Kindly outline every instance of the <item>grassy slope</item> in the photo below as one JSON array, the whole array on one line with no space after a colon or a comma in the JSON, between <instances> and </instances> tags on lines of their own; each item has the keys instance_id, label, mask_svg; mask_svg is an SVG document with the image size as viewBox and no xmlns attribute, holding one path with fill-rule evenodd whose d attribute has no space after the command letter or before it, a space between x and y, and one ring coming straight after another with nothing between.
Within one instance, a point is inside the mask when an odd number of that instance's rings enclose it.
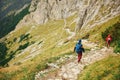
<instances>
[{"instance_id":1,"label":"grassy slope","mask_svg":"<svg viewBox=\"0 0 120 80\"><path fill-rule=\"evenodd\" d=\"M78 80L119 80L120 78L120 63L119 65L120 61L120 55L118 56L110 56L107 58L103 60L97 62L86 67L84 71L81 73L81 76L80 74Z\"/></svg>"},{"instance_id":2,"label":"grassy slope","mask_svg":"<svg viewBox=\"0 0 120 80\"><path fill-rule=\"evenodd\" d=\"M120 22L120 15L116 16L115 18L113 18L106 22L100 25L95 26L95 27L88 32L86 32L81 36L89 38L91 41L98 43L101 45L104 45L105 43L105 38L103 38L106 37L107 34L113 34L111 32L105 33L105 35L104 33L108 28L109 30L109 26L110 27L115 24L119 22ZM115 32L120 30L118 29L117 31L117 29L112 32ZM118 37L120 36L115 35ZM104 37L102 36L104 35ZM113 27L114 27L115 26L113 26Z\"/></svg>"},{"instance_id":3,"label":"grassy slope","mask_svg":"<svg viewBox=\"0 0 120 80\"><path fill-rule=\"evenodd\" d=\"M67 39L66 39L69 35L64 29L63 31L64 21L62 20L59 20L55 21L49 21L48 23L41 25L36 25L35 28L31 28L32 26L33 25L25 26L21 29L13 33L8 35L9 37L6 39L4 39L7 45L6 45L8 48L6 56L9 57L10 55L8 54L12 54L15 53L13 56L20 54L21 51L24 52L24 55L22 55L17 58L11 59L9 62L9 63L11 66L7 68L0 69L0 78L1 80L4 79L15 80L13 79L22 80L30 80L34 78L35 73L39 71L40 70L47 68L47 67L46 63L50 61L50 62L55 60L60 56L64 54L68 54L72 52L70 51L73 50L74 45L73 41L71 41L64 45L58 47L57 44L62 41L65 42L66 42ZM119 22L119 16L115 17L117 18L114 18L103 24L94 28L94 29L87 33L90 35L89 38L91 40L95 42L98 41L102 44L105 43L101 41L103 41L102 34L101 32L104 32L109 26L115 24L118 20ZM18 63L20 64L14 65L12 66L13 63L18 61L24 58L29 55L30 52L29 51L31 49L27 49L29 50L27 51L23 51L28 47L32 45L35 47L39 45L37 44L42 44L42 46L40 49L36 49L37 52L38 50L40 54L34 58L27 61L23 63ZM73 30L74 32L75 22L73 24L69 25L74 19L77 16L72 16L68 18L67 19L67 25L66 27L71 29L72 32ZM29 42L29 46L28 44L25 48L19 49L21 44L22 45L23 45L27 43ZM28 35L26 34L30 34L26 37L21 37L22 35L24 36ZM31 30L31 32L29 33L25 33L28 32ZM96 34L98 35L93 35ZM99 32L98 30L99 28ZM78 37L79 39L79 36Z\"/></svg>"},{"instance_id":4,"label":"grassy slope","mask_svg":"<svg viewBox=\"0 0 120 80\"><path fill-rule=\"evenodd\" d=\"M41 25L35 25L34 29L33 27L32 29L32 25L28 26L24 26L24 27L16 31L11 34L7 35L8 37L3 39L6 43L7 48L8 48L6 56L6 59L10 57L11 53L13 57L13 58L10 61L9 59L8 65L9 63L10 67L8 67L0 69L0 79L18 80L33 80L35 73L43 69L47 68L46 62L51 62L59 58L59 56L61 56L65 54L71 54L74 46L74 42L72 41L70 41L66 43L67 39L67 37L70 35L63 29L64 25L64 20L58 20L56 21L50 21L45 24ZM30 59L23 63L19 63L15 65L12 65L16 62L17 62L22 59L29 55L32 48L39 46L39 44L42 44L42 46L40 49L36 49L40 54L34 58ZM67 19L67 25L73 21L76 16L72 16ZM58 43L62 42L63 40L64 45L60 46L58 46ZM24 52L24 54L19 56L20 57L14 57L15 56L21 53L22 52ZM29 45L25 46L21 48L20 45L24 45L29 42ZM74 25L70 25L69 28L74 29L72 28L76 26ZM24 50L30 46L35 46L31 48L27 50Z\"/></svg>"},{"instance_id":5,"label":"grassy slope","mask_svg":"<svg viewBox=\"0 0 120 80\"><path fill-rule=\"evenodd\" d=\"M105 59L90 65L91 66L87 66L87 68L85 68L83 72L78 76L78 80L119 80L120 78L120 63L119 65L120 61L120 55L116 56L111 56ZM115 52L119 52L120 50L119 41L120 37L119 34L120 36L120 31L119 26L120 28L119 24L120 26L120 15L116 17L101 25L97 26L86 35L90 34L89 35L91 36L88 36L91 41L99 43L101 45L105 45L105 37L109 34L111 34L113 38L112 44L111 47L112 45L115 49L114 48Z\"/></svg>"}]
</instances>

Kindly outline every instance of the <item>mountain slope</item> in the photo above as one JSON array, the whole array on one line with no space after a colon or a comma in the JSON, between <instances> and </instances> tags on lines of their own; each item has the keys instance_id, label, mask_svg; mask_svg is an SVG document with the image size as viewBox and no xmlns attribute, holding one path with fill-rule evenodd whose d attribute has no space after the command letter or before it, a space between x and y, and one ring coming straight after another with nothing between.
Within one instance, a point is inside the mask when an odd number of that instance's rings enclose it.
<instances>
[{"instance_id":1,"label":"mountain slope","mask_svg":"<svg viewBox=\"0 0 120 80\"><path fill-rule=\"evenodd\" d=\"M42 0L38 2L37 1L37 5L35 5L36 8L37 6L36 10L35 10L25 17L17 26L20 27L21 25L30 24L34 22L34 23L41 24L46 22L50 19L55 20L61 19L65 19L70 16L76 13L77 13L78 17L75 20L75 21L77 24L76 30L80 29L81 27L84 28L88 28L86 29L90 28L95 27L95 26L103 23L116 16L120 14L120 5L119 0L114 1L112 0L100 1L102 0L83 0L85 1L77 0L51 0L53 1L47 0ZM33 4L32 7L34 7L34 6Z\"/></svg>"},{"instance_id":2,"label":"mountain slope","mask_svg":"<svg viewBox=\"0 0 120 80\"><path fill-rule=\"evenodd\" d=\"M1 65L0 74L0 79L4 79L13 80L15 79L20 80L22 79L27 80L32 80L35 78L35 74L40 71L44 69L49 68L49 65L46 63L51 63L59 59L65 55L67 54L71 55L73 50L74 46L78 39L82 38L86 38L97 43L99 47L100 47L105 44L104 38L105 38L107 34L112 32L112 37L117 31L119 35L119 30L120 14L119 16L120 10L120 5L119 0L108 0L104 1L98 0L83 0L85 1L77 0L33 0L30 4L29 0L28 1L28 3L24 3L24 4L28 4L18 15L22 16L17 22L20 22L15 26L11 28L15 28L16 29L12 31L8 34L2 38L0 40L0 58L0 67ZM114 44L118 39L116 39L111 43L115 45L111 45L117 49L120 47L118 45ZM13 23L10 24L12 25L14 24L14 20L16 21L16 18L20 18L15 16L15 20L13 17ZM89 50L92 49L85 46L85 49ZM3 30L2 30L1 32L2 36L5 31ZM116 29L114 29L114 26L117 26ZM7 30L6 27L9 28L6 25L5 30ZM5 21L1 20L6 23L8 21ZM117 34L116 37L120 37ZM25 9L25 13L24 15L24 11ZM1 29L4 27L0 27ZM112 26L112 28L109 27ZM25 16L24 18L22 17Z\"/></svg>"},{"instance_id":3,"label":"mountain slope","mask_svg":"<svg viewBox=\"0 0 120 80\"><path fill-rule=\"evenodd\" d=\"M119 80L120 79L119 74L120 76L120 69L119 65L120 67L119 61L120 63L119 57L120 59L120 55L116 55L118 56L110 56L103 60L97 62L91 65L86 67L84 71L80 74L78 80L84 80L85 78L85 80L89 79L93 79L98 80L99 78L99 80L103 79L106 80Z\"/></svg>"},{"instance_id":4,"label":"mountain slope","mask_svg":"<svg viewBox=\"0 0 120 80\"><path fill-rule=\"evenodd\" d=\"M91 50L90 51L86 51L84 54L83 52L82 63L77 63L77 54L76 56L74 52L72 55L66 55L55 62L53 63L48 63L48 65L50 68L43 70L36 74L35 79L36 80L40 80L40 79L44 80L49 79L54 80L56 79L65 80L63 79L68 80L76 80L78 76L76 75L81 74L85 67L89 66L89 65L99 61L102 59L106 59L104 58L115 55L112 50L112 48L108 49L105 47L104 47L100 49L97 44L90 42L86 40L83 40L82 42L84 46L87 46L91 48ZM58 65L63 61L64 64L62 65Z\"/></svg>"},{"instance_id":5,"label":"mountain slope","mask_svg":"<svg viewBox=\"0 0 120 80\"><path fill-rule=\"evenodd\" d=\"M15 27L18 23L25 15L29 13L28 9L29 9L30 4L31 0L20 0L22 1L17 0L13 1L14 0L0 0L0 25L1 23L0 30L1 30L0 33L0 38L4 37L6 35L10 32L15 29Z\"/></svg>"}]
</instances>

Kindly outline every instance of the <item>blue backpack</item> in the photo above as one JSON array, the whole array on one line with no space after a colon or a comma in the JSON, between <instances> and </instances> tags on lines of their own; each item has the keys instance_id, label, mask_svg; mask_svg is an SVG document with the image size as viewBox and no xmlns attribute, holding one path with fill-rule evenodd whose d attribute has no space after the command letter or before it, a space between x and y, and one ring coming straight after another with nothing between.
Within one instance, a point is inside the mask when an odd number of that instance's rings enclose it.
<instances>
[{"instance_id":1,"label":"blue backpack","mask_svg":"<svg viewBox=\"0 0 120 80\"><path fill-rule=\"evenodd\" d=\"M82 44L78 44L77 42L76 46L75 51L78 53L83 51Z\"/></svg>"}]
</instances>

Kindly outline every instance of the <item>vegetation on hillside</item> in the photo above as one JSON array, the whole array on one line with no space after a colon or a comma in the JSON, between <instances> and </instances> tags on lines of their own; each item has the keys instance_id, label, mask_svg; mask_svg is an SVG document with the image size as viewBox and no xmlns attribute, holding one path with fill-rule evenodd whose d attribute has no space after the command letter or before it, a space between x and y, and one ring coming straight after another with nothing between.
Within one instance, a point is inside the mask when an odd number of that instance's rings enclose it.
<instances>
[{"instance_id":1,"label":"vegetation on hillside","mask_svg":"<svg viewBox=\"0 0 120 80\"><path fill-rule=\"evenodd\" d=\"M120 78L120 63L119 65L120 61L120 55L116 56L109 56L109 57L105 59L92 64L86 67L85 68L83 72L78 76L78 80L119 80Z\"/></svg>"},{"instance_id":2,"label":"vegetation on hillside","mask_svg":"<svg viewBox=\"0 0 120 80\"><path fill-rule=\"evenodd\" d=\"M2 42L0 44L0 66L2 66L6 64L7 63L3 63L5 58L6 58L7 50L6 44Z\"/></svg>"},{"instance_id":3,"label":"vegetation on hillside","mask_svg":"<svg viewBox=\"0 0 120 80\"><path fill-rule=\"evenodd\" d=\"M112 45L114 48L114 52L117 52L115 53L119 52L120 54L120 21L118 22L113 25L112 25L106 29L106 31L102 33L102 36L104 40L108 34L111 34L112 38Z\"/></svg>"},{"instance_id":4,"label":"vegetation on hillside","mask_svg":"<svg viewBox=\"0 0 120 80\"><path fill-rule=\"evenodd\" d=\"M30 6L27 7L21 11L21 12L16 15L15 16L15 12L13 15L10 15L6 17L1 21L0 22L1 27L0 28L1 32L0 30L0 38L1 38L6 35L10 32L15 29L15 27L22 18L27 14L29 14L29 10L28 10Z\"/></svg>"},{"instance_id":5,"label":"vegetation on hillside","mask_svg":"<svg viewBox=\"0 0 120 80\"><path fill-rule=\"evenodd\" d=\"M79 73L78 80L118 80L120 79L119 75L120 77L120 63L119 65L120 59L119 61L120 55L117 56L110 56L106 59L102 60L92 64L89 67L88 65L80 75ZM111 33L112 39L113 37L112 44L110 46L114 48L114 52L119 53L120 53L120 35L119 37L120 33L120 15L118 16L114 17L116 18L111 19L107 22L106 22L101 25L99 25L94 28L87 33L86 32L85 37L89 38L92 41L100 44L100 46L103 45L101 46L105 45L104 46L106 45L105 39L109 33L110 35Z\"/></svg>"},{"instance_id":6,"label":"vegetation on hillside","mask_svg":"<svg viewBox=\"0 0 120 80\"><path fill-rule=\"evenodd\" d=\"M35 74L41 70L48 68L47 62L48 63L49 63L53 62L63 56L64 55L73 53L70 51L73 50L74 44L75 44L73 40L69 40L67 39L70 35L65 29L67 28L71 30L69 31L74 31L76 23L74 21L76 17L76 15L74 15L66 19L67 22L65 28L64 25L65 25L64 20L59 20L49 21L45 24L39 25L32 25L24 26L18 30L12 33L13 34L8 34L6 38L5 44L1 43L0 46L4 47L4 49L1 49L0 52L1 52L0 54L3 54L3 50L5 50L6 53L5 54L6 58L4 58L5 62L8 58L10 60L6 62L5 63L5 64L9 63L9 67L3 68L3 66L0 70L0 79L3 80L15 80L13 79L20 80L33 80L35 76ZM88 33L83 31L81 35L77 34L77 37L74 39L80 38L82 34L82 37L88 38L92 41L97 42L101 44L104 44L104 39L108 32L112 32L112 35L116 33L113 32L116 31L119 33L119 29L118 31L117 29L119 25L119 16L116 17L101 25L97 26L89 32ZM27 58L27 56L31 57L29 55L33 54L36 53L37 55L36 57L28 59L29 60L23 61ZM118 49L119 47L119 42L117 45L116 43L116 39L114 39L115 45L114 43L113 46L116 45L118 46L114 48ZM112 62L111 62L110 58L106 61L102 61L106 63L108 61L108 62L112 64L117 64ZM112 59L112 61L116 59L111 57ZM106 71L105 75L110 71ZM103 75L101 73L100 80ZM119 67L119 64L115 66ZM115 75L117 76L116 73L118 72L115 72ZM112 24L112 28L110 28L110 27ZM116 26L115 30L114 28L113 27ZM118 41L120 39L117 39L117 43ZM117 35L116 35L117 37L119 36ZM114 67L114 65L111 66ZM25 12L26 14L26 9ZM100 63L102 63L101 61ZM115 78L117 79L117 77ZM73 24L70 24L71 23ZM89 78L89 75L88 76Z\"/></svg>"},{"instance_id":7,"label":"vegetation on hillside","mask_svg":"<svg viewBox=\"0 0 120 80\"><path fill-rule=\"evenodd\" d=\"M105 45L103 46L105 46L106 42L105 41L105 36L106 38L108 34L111 34L114 39L112 43L114 44L113 47L116 47L116 42L120 42L117 40L119 40L120 28L119 29L120 21L120 15L119 15L115 17L102 24L96 26L92 29L89 31L84 31L86 32L82 35L83 34L79 35L83 38L87 38L92 41L99 44L101 46Z\"/></svg>"},{"instance_id":8,"label":"vegetation on hillside","mask_svg":"<svg viewBox=\"0 0 120 80\"><path fill-rule=\"evenodd\" d=\"M64 20L58 20L54 21L49 21L45 24L39 25L34 25L25 26L16 31L11 34L9 34L6 36L7 38L5 42L6 42L7 45L6 46L10 48L7 51L6 57L7 56L11 55L9 54L14 54L12 59L8 62L9 67L4 68L0 69L0 79L8 79L27 80L33 80L35 76L35 73L40 71L41 70L48 68L47 62L48 63L50 63L56 60L57 58L58 60L60 56L68 54L71 54L71 47L73 50L74 42L72 41L67 41L67 37L70 36L66 31L64 28ZM34 53L38 54L36 57L29 59L26 61L22 62L22 60L26 59L27 56L34 54ZM71 23L74 19L75 17L73 16L67 19L67 24ZM70 25L71 28L75 27L75 25ZM10 37L7 37L8 35ZM59 44L63 43L62 44L62 45ZM19 55L18 57L16 56ZM6 72L7 70L7 74ZM68 27L69 29L69 26ZM23 53L25 54L22 54Z\"/></svg>"}]
</instances>

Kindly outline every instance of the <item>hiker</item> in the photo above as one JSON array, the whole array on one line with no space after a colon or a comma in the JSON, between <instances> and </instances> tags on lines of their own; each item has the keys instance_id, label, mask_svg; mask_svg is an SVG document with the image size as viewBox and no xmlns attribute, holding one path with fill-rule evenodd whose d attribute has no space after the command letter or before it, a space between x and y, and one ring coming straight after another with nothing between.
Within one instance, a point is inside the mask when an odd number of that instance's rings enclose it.
<instances>
[{"instance_id":1,"label":"hiker","mask_svg":"<svg viewBox=\"0 0 120 80\"><path fill-rule=\"evenodd\" d=\"M108 36L106 38L107 47L109 48L110 44L112 40L112 38L110 34L108 34Z\"/></svg>"},{"instance_id":2,"label":"hiker","mask_svg":"<svg viewBox=\"0 0 120 80\"><path fill-rule=\"evenodd\" d=\"M82 57L82 52L86 52L85 51L82 44L81 45L81 41L80 39L74 48L74 53L75 51L78 55L78 63L79 63Z\"/></svg>"}]
</instances>

